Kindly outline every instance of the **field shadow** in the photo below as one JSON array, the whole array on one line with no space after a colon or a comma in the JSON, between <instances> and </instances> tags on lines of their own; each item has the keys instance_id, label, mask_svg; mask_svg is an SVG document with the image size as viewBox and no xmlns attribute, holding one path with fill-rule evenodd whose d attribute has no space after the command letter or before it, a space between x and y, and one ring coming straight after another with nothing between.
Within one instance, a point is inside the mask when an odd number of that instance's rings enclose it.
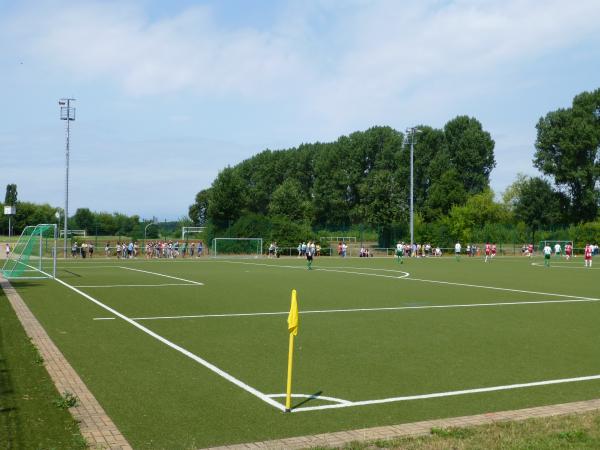
<instances>
[{"instance_id":1,"label":"field shadow","mask_svg":"<svg viewBox=\"0 0 600 450\"><path fill-rule=\"evenodd\" d=\"M301 401L298 403L294 405L292 409L295 409L307 404L308 403L314 400L318 400L319 396L323 394L323 391L318 391L305 398Z\"/></svg>"}]
</instances>

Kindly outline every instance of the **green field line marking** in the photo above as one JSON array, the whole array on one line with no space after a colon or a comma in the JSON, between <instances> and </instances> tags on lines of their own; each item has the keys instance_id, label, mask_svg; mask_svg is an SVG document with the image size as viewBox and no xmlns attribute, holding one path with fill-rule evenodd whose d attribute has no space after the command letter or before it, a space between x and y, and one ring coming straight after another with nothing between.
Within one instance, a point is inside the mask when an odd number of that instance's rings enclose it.
<instances>
[{"instance_id":1,"label":"green field line marking","mask_svg":"<svg viewBox=\"0 0 600 450\"><path fill-rule=\"evenodd\" d=\"M513 306L548 304L583 303L598 302L600 299L567 299L563 300L516 301L510 302L479 303L469 304L435 305L408 306L392 307L366 308L337 309L325 310L313 310L299 311L300 314L345 313L352 312L367 312L390 311L412 310L433 309L444 309L465 308L488 307ZM236 313L211 314L193 315L165 316L130 317L133 320L139 321L146 320L169 320L199 318L218 318L241 317L260 316L283 315L288 315L290 311L281 311L279 312ZM112 320L112 317L99 317L92 320Z\"/></svg>"},{"instance_id":2,"label":"green field line marking","mask_svg":"<svg viewBox=\"0 0 600 450\"><path fill-rule=\"evenodd\" d=\"M203 283L195 281L177 277L160 273L156 272L146 271L147 270L138 269L122 266L115 266L126 270L134 271L159 276L160 276L181 281L198 285L204 285Z\"/></svg>"},{"instance_id":3,"label":"green field line marking","mask_svg":"<svg viewBox=\"0 0 600 450\"><path fill-rule=\"evenodd\" d=\"M281 411L285 411L285 407L278 402L272 399L263 393L243 382L209 362L161 336L114 309L108 306L73 286L57 278L56 279L57 282L79 294L88 300L118 317L142 331L157 340L188 357L230 382Z\"/></svg>"},{"instance_id":4,"label":"green field line marking","mask_svg":"<svg viewBox=\"0 0 600 450\"><path fill-rule=\"evenodd\" d=\"M593 375L579 377L532 382L490 387L469 389L453 391L407 396L396 397L381 399L349 402L342 404L325 405L310 407L300 407L292 410L292 412L299 412L360 406L406 401L436 398L472 394L524 388L585 381L600 380L600 375Z\"/></svg>"}]
</instances>

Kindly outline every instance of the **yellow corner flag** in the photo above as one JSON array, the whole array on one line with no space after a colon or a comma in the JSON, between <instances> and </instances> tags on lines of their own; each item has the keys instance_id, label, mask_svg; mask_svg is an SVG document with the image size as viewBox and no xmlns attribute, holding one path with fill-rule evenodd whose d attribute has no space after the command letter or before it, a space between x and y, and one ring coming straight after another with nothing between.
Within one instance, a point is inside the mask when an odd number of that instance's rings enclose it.
<instances>
[{"instance_id":1,"label":"yellow corner flag","mask_svg":"<svg viewBox=\"0 0 600 450\"><path fill-rule=\"evenodd\" d=\"M295 288L292 292L291 302L291 306L287 321L288 325L288 332L296 336L298 332L298 308L296 291Z\"/></svg>"},{"instance_id":2,"label":"yellow corner flag","mask_svg":"<svg viewBox=\"0 0 600 450\"><path fill-rule=\"evenodd\" d=\"M291 306L287 321L288 324L289 338L288 367L286 398L286 412L291 412L291 396L292 376L294 340L294 336L296 336L298 332L298 324L299 322L296 289L292 290Z\"/></svg>"}]
</instances>

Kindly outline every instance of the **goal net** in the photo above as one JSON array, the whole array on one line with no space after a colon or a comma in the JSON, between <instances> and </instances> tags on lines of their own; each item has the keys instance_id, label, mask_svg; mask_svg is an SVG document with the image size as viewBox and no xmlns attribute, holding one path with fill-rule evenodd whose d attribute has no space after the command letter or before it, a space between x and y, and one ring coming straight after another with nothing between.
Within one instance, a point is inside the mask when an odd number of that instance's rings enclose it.
<instances>
[{"instance_id":1,"label":"goal net","mask_svg":"<svg viewBox=\"0 0 600 450\"><path fill-rule=\"evenodd\" d=\"M551 248L552 254L558 256L562 256L566 255L566 248L569 244L573 250L573 241L567 240L544 240L540 242L539 246L539 250L543 255L543 250L547 244Z\"/></svg>"},{"instance_id":2,"label":"goal net","mask_svg":"<svg viewBox=\"0 0 600 450\"><path fill-rule=\"evenodd\" d=\"M263 242L262 238L214 238L212 241L212 257L253 257L255 258L261 256L263 252Z\"/></svg>"},{"instance_id":3,"label":"goal net","mask_svg":"<svg viewBox=\"0 0 600 450\"><path fill-rule=\"evenodd\" d=\"M55 278L56 274L56 260L57 228L57 224L39 224L25 227L16 243L12 249L8 257L4 262L2 269L3 276L8 279L30 279Z\"/></svg>"}]
</instances>

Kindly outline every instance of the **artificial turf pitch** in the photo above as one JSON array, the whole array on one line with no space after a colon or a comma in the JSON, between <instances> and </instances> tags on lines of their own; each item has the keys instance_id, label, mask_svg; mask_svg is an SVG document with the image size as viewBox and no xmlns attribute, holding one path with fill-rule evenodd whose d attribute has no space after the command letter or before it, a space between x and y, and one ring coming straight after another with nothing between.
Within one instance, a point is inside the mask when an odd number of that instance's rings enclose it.
<instances>
[{"instance_id":1,"label":"artificial turf pitch","mask_svg":"<svg viewBox=\"0 0 600 450\"><path fill-rule=\"evenodd\" d=\"M208 260L80 260L59 262L58 281L13 281L14 286L134 448L192 448L272 439L597 398L600 394L600 292L598 268L584 269L581 257L571 262L553 260L551 268L540 267L541 259L501 257L486 265L481 258L439 258L411 259L400 265L392 258L348 259L321 257L308 272L304 261L296 258ZM282 413L286 378L288 339L286 319L292 289L298 290L300 324L295 346L292 413ZM513 385L570 379L574 381L519 387ZM474 389L513 386L495 391L470 392Z\"/></svg>"}]
</instances>

